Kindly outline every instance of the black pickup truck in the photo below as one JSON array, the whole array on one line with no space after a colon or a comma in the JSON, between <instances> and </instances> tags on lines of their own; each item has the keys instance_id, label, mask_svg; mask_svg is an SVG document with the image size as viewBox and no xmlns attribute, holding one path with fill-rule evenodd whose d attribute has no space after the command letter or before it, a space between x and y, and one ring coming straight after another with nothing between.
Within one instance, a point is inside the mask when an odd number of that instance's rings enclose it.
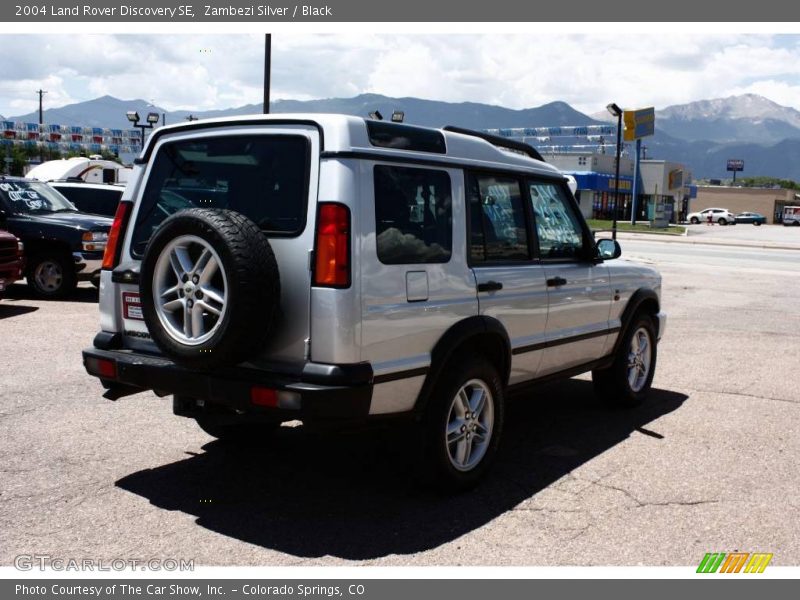
<instances>
[{"instance_id":1,"label":"black pickup truck","mask_svg":"<svg viewBox=\"0 0 800 600\"><path fill-rule=\"evenodd\" d=\"M89 280L98 286L100 269L108 235L112 220L108 218L79 212L65 197L45 183L14 177L0 177L0 225L15 235L24 243L27 265L25 273L28 283L39 296L50 298L64 297L73 291L79 280Z\"/></svg>"}]
</instances>

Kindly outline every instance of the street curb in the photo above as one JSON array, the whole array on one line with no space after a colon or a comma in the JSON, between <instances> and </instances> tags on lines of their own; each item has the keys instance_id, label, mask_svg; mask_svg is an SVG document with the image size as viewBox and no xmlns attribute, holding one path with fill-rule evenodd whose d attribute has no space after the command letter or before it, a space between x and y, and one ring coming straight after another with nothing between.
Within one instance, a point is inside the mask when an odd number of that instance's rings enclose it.
<instances>
[{"instance_id":1,"label":"street curb","mask_svg":"<svg viewBox=\"0 0 800 600\"><path fill-rule=\"evenodd\" d=\"M689 235L673 236L668 236L660 234L617 232L617 238L634 240L643 238L649 241L661 241L684 244L699 245L725 246L732 247L765 249L786 250L800 251L800 244L794 246L790 245L754 243L751 243L746 240L732 241L687 239Z\"/></svg>"}]
</instances>

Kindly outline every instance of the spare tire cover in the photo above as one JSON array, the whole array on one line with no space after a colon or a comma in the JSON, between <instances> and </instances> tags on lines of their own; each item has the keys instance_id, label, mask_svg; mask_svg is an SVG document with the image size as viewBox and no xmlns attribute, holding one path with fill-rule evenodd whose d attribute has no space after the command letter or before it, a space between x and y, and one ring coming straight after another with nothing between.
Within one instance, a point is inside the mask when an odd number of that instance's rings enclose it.
<instances>
[{"instance_id":1,"label":"spare tire cover","mask_svg":"<svg viewBox=\"0 0 800 600\"><path fill-rule=\"evenodd\" d=\"M165 355L186 366L205 369L236 364L252 356L262 348L278 314L280 291L278 266L267 237L255 223L240 213L231 210L192 208L175 213L161 224L149 241L141 264L140 287L143 316L152 338Z\"/></svg>"}]
</instances>

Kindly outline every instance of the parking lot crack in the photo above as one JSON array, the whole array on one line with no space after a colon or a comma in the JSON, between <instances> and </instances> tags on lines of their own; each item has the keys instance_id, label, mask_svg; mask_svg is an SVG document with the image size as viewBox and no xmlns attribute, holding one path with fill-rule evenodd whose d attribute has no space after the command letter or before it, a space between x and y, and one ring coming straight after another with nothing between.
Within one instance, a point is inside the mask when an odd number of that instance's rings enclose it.
<instances>
[{"instance_id":1,"label":"parking lot crack","mask_svg":"<svg viewBox=\"0 0 800 600\"><path fill-rule=\"evenodd\" d=\"M786 398L782 398L737 392L714 390L695 389L690 391L699 393L720 394L746 398L787 403L792 404L800 404L800 401Z\"/></svg>"},{"instance_id":2,"label":"parking lot crack","mask_svg":"<svg viewBox=\"0 0 800 600\"><path fill-rule=\"evenodd\" d=\"M601 478L596 480L582 480L592 485L622 493L624 495L635 503L635 508L644 508L660 506L693 506L718 503L720 500L713 499L709 499L682 501L675 500L665 501L644 501L628 490L622 487L602 482Z\"/></svg>"}]
</instances>

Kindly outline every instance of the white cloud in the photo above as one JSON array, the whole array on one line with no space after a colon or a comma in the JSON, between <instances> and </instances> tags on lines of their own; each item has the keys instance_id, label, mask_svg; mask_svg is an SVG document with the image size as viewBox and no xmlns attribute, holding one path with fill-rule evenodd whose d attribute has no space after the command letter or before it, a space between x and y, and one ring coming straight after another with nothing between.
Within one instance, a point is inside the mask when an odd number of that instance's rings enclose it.
<instances>
[{"instance_id":1,"label":"white cloud","mask_svg":"<svg viewBox=\"0 0 800 600\"><path fill-rule=\"evenodd\" d=\"M790 84L785 82L769 79L755 82L745 86L738 86L730 89L727 95L756 94L766 97L781 105L798 108L798 99L800 99L800 81L795 84Z\"/></svg>"},{"instance_id":2,"label":"white cloud","mask_svg":"<svg viewBox=\"0 0 800 600\"><path fill-rule=\"evenodd\" d=\"M800 109L800 36L740 35L581 35L549 34L541 31L530 35L273 35L273 98L301 99L351 96L365 92L453 101L483 102L524 109L560 99L587 113L599 111L611 100L625 106L667 105L746 92L760 93L780 103ZM37 106L36 88L47 88L46 105L55 106L108 94L125 99L143 98L167 109L207 110L260 102L263 67L263 35L189 35L0 35L0 114L11 115L33 111Z\"/></svg>"}]
</instances>

